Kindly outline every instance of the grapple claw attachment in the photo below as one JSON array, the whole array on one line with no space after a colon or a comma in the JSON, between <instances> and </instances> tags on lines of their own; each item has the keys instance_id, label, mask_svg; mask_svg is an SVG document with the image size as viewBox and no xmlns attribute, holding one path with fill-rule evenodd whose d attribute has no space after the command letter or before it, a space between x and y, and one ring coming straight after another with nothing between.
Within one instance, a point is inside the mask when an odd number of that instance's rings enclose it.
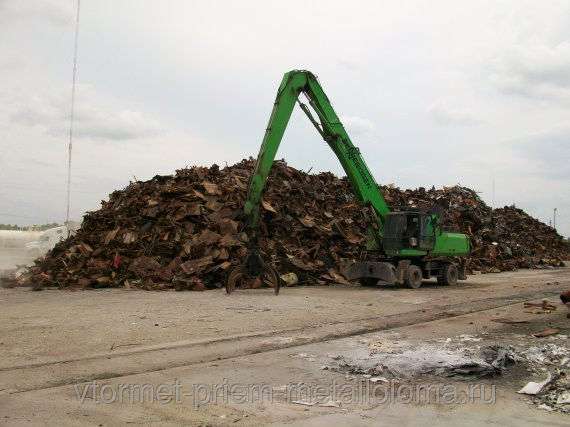
<instances>
[{"instance_id":1,"label":"grapple claw attachment","mask_svg":"<svg viewBox=\"0 0 570 427\"><path fill-rule=\"evenodd\" d=\"M231 294L237 288L254 287L258 287L264 284L274 288L275 295L279 294L281 280L276 270L270 265L264 262L260 254L256 251L252 251L247 257L245 262L233 268L229 273L226 280L226 293ZM256 285L255 282L261 282Z\"/></svg>"}]
</instances>

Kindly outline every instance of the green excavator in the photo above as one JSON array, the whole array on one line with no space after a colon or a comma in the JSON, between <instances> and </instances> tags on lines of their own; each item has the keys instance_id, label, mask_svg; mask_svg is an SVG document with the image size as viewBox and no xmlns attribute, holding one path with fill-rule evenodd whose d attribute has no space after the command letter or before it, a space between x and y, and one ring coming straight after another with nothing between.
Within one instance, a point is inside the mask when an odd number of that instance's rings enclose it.
<instances>
[{"instance_id":1,"label":"green excavator","mask_svg":"<svg viewBox=\"0 0 570 427\"><path fill-rule=\"evenodd\" d=\"M368 221L367 250L377 252L377 260L354 262L344 269L343 274L350 280L359 280L365 284L388 284L405 285L411 288L420 288L423 279L437 276L438 284L453 285L460 279L466 280L464 256L470 253L470 241L465 234L443 231L437 209L426 211L415 209L390 209L385 200L379 187L364 160L358 148L354 146L315 75L307 70L292 70L284 75L278 91L251 179L244 209L249 240L249 250L245 262L230 271L226 283L226 292L231 293L239 282L246 280L262 280L272 284L277 295L279 289L280 279L278 273L269 263L265 262L258 249L257 237L262 195L280 143L294 107L297 103L339 160ZM301 93L305 95L308 105L299 100Z\"/></svg>"}]
</instances>

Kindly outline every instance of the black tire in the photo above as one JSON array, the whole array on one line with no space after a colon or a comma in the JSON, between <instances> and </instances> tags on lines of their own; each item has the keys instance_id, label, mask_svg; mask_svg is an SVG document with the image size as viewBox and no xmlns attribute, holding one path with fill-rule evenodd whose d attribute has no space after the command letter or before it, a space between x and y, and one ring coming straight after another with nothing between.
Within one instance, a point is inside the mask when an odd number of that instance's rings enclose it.
<instances>
[{"instance_id":1,"label":"black tire","mask_svg":"<svg viewBox=\"0 0 570 427\"><path fill-rule=\"evenodd\" d=\"M437 278L438 284L446 286L452 286L457 284L458 278L458 270L456 265L451 263L446 263L441 269L439 273Z\"/></svg>"},{"instance_id":2,"label":"black tire","mask_svg":"<svg viewBox=\"0 0 570 427\"><path fill-rule=\"evenodd\" d=\"M420 267L415 265L410 265L407 270L405 274L405 278L404 282L407 287L414 289L421 287L423 278L422 271Z\"/></svg>"}]
</instances>

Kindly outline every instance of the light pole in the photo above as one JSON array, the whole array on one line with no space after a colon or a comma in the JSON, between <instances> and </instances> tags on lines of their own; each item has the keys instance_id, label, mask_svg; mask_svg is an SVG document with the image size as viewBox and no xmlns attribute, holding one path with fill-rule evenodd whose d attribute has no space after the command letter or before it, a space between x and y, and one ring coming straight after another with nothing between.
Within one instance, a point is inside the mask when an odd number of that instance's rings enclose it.
<instances>
[{"instance_id":1,"label":"light pole","mask_svg":"<svg viewBox=\"0 0 570 427\"><path fill-rule=\"evenodd\" d=\"M72 81L71 96L70 121L69 133L67 167L67 182L66 213L66 219L65 224L67 227L67 236L69 237L70 233L69 229L71 194L71 178L72 156L74 122L75 104L75 98L77 74L77 62L78 40L79 27L80 7L80 0L77 0L76 20L75 24L74 47Z\"/></svg>"}]
</instances>

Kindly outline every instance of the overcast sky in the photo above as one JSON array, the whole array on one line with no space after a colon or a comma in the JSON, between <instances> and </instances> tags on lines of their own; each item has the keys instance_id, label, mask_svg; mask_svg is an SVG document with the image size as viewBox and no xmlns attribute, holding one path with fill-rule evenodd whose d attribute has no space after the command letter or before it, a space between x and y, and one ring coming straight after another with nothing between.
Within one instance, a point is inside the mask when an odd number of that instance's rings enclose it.
<instances>
[{"instance_id":1,"label":"overcast sky","mask_svg":"<svg viewBox=\"0 0 570 427\"><path fill-rule=\"evenodd\" d=\"M191 164L233 163L258 151L277 87L284 72L298 67L316 73L355 143L359 146L379 183L394 183L402 188L461 184L476 189L490 205L493 201L492 184L495 179L495 207L513 203L547 222L557 206L559 231L570 236L570 1L292 1L203 1L81 0L76 127L72 177L72 217L78 220L86 210L96 209L107 194L134 179L146 179ZM24 224L63 221L65 214L66 152L70 102L75 0L0 0L0 222ZM296 110L278 154L296 168L342 172L339 163L302 114Z\"/></svg>"}]
</instances>

